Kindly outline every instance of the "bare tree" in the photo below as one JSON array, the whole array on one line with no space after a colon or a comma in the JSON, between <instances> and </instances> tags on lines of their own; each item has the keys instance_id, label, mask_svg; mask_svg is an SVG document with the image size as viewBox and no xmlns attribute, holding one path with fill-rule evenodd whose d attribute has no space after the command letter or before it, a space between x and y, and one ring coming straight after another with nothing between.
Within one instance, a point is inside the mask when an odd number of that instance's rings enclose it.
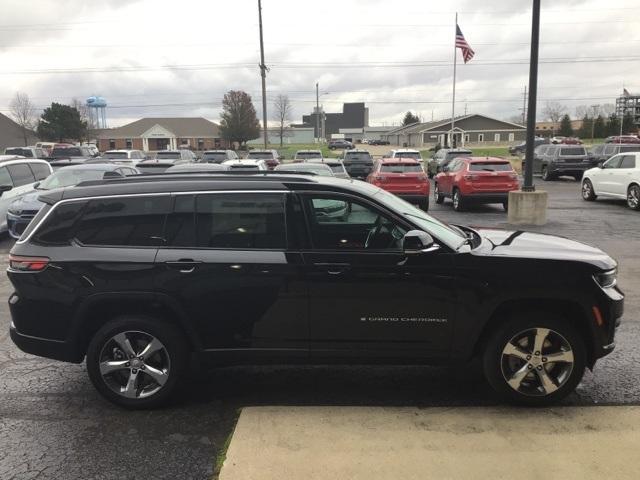
<instances>
[{"instance_id":1,"label":"bare tree","mask_svg":"<svg viewBox=\"0 0 640 480\"><path fill-rule=\"evenodd\" d=\"M13 119L20 127L22 131L24 140L24 146L28 145L29 137L33 135L33 131L36 125L36 109L26 93L17 92L11 101L9 106L10 110L10 114Z\"/></svg>"},{"instance_id":2,"label":"bare tree","mask_svg":"<svg viewBox=\"0 0 640 480\"><path fill-rule=\"evenodd\" d=\"M566 106L560 104L556 102L547 102L543 111L544 116L552 123L552 135L555 135L555 130L558 123L567 110Z\"/></svg>"},{"instance_id":3,"label":"bare tree","mask_svg":"<svg viewBox=\"0 0 640 480\"><path fill-rule=\"evenodd\" d=\"M279 129L278 134L280 141L280 147L284 146L283 145L283 139L286 135L286 128L290 120L291 113L292 107L291 103L287 95L279 94L276 98L274 102L274 111L275 119L277 120Z\"/></svg>"},{"instance_id":4,"label":"bare tree","mask_svg":"<svg viewBox=\"0 0 640 480\"><path fill-rule=\"evenodd\" d=\"M87 123L88 129L92 129L94 127L91 124L89 116L88 108L86 104L80 100L74 97L71 100L70 106L78 111L80 115L81 120Z\"/></svg>"},{"instance_id":5,"label":"bare tree","mask_svg":"<svg viewBox=\"0 0 640 480\"><path fill-rule=\"evenodd\" d=\"M610 116L611 114L615 113L615 105L611 103L606 103L608 104L602 104L599 109L600 113L601 113L606 116Z\"/></svg>"},{"instance_id":6,"label":"bare tree","mask_svg":"<svg viewBox=\"0 0 640 480\"><path fill-rule=\"evenodd\" d=\"M575 118L577 119L581 119L590 114L592 110L593 109L586 105L579 105L575 107Z\"/></svg>"}]
</instances>

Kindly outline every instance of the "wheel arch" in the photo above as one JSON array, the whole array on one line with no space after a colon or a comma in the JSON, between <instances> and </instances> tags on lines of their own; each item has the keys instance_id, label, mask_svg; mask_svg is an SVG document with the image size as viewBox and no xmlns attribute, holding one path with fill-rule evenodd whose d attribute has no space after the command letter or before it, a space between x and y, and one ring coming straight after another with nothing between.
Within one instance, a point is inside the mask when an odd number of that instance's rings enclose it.
<instances>
[{"instance_id":1,"label":"wheel arch","mask_svg":"<svg viewBox=\"0 0 640 480\"><path fill-rule=\"evenodd\" d=\"M587 354L587 365L592 369L596 359L596 336L595 327L589 315L579 303L568 299L510 299L500 304L493 310L483 328L474 346L473 356L481 355L488 341L497 328L506 323L511 315L524 311L552 312L566 318L578 331L584 340Z\"/></svg>"},{"instance_id":2,"label":"wheel arch","mask_svg":"<svg viewBox=\"0 0 640 480\"><path fill-rule=\"evenodd\" d=\"M116 317L124 315L142 315L152 317L174 325L182 330L192 351L202 351L202 345L196 332L188 321L188 317L176 301L169 296L150 292L121 294L117 293L109 293L93 295L85 300L79 307L75 316L72 337L78 353L84 356L93 335L107 322Z\"/></svg>"}]
</instances>

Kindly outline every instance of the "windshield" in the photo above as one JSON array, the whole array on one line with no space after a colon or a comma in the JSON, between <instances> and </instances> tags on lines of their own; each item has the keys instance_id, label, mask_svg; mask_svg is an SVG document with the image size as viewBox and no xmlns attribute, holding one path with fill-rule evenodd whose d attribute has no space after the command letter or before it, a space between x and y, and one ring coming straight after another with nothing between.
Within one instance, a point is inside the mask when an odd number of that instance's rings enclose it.
<instances>
[{"instance_id":1,"label":"windshield","mask_svg":"<svg viewBox=\"0 0 640 480\"><path fill-rule=\"evenodd\" d=\"M480 163L469 163L469 171L513 171L511 164L507 162L484 162Z\"/></svg>"},{"instance_id":2,"label":"windshield","mask_svg":"<svg viewBox=\"0 0 640 480\"><path fill-rule=\"evenodd\" d=\"M68 148L54 148L52 153L52 157L69 157L74 156L79 157L83 156L82 152L81 152L80 148L70 148L66 147Z\"/></svg>"},{"instance_id":3,"label":"windshield","mask_svg":"<svg viewBox=\"0 0 640 480\"><path fill-rule=\"evenodd\" d=\"M373 160L372 159L371 155L367 152L350 152L345 155L345 161L355 161L370 162Z\"/></svg>"},{"instance_id":4,"label":"windshield","mask_svg":"<svg viewBox=\"0 0 640 480\"><path fill-rule=\"evenodd\" d=\"M249 159L258 159L267 160L272 159L275 157L269 152L250 152L247 157Z\"/></svg>"},{"instance_id":5,"label":"windshield","mask_svg":"<svg viewBox=\"0 0 640 480\"><path fill-rule=\"evenodd\" d=\"M158 159L180 159L181 157L180 152L162 151L161 152L157 152L156 157Z\"/></svg>"},{"instance_id":6,"label":"windshield","mask_svg":"<svg viewBox=\"0 0 640 480\"><path fill-rule=\"evenodd\" d=\"M445 160L450 160L454 158L461 157L469 157L473 154L470 152L448 152L445 156Z\"/></svg>"},{"instance_id":7,"label":"windshield","mask_svg":"<svg viewBox=\"0 0 640 480\"><path fill-rule=\"evenodd\" d=\"M382 189L378 189L373 195L379 201L395 211L401 213L422 229L444 242L453 249L457 249L467 242L467 238L460 230L450 226L432 217L420 209L396 196Z\"/></svg>"},{"instance_id":8,"label":"windshield","mask_svg":"<svg viewBox=\"0 0 640 480\"><path fill-rule=\"evenodd\" d=\"M221 159L226 160L227 156L226 157L226 152L207 152L209 153L204 153L202 159L205 160L219 160Z\"/></svg>"},{"instance_id":9,"label":"windshield","mask_svg":"<svg viewBox=\"0 0 640 480\"><path fill-rule=\"evenodd\" d=\"M586 151L584 147L580 147L576 148L561 148L560 153L561 156L584 155L586 155Z\"/></svg>"},{"instance_id":10,"label":"windshield","mask_svg":"<svg viewBox=\"0 0 640 480\"><path fill-rule=\"evenodd\" d=\"M299 163L297 164L292 164L280 165L274 169L277 171L301 171L314 173L321 176L334 176L331 168L326 165L320 164Z\"/></svg>"},{"instance_id":11,"label":"windshield","mask_svg":"<svg viewBox=\"0 0 640 480\"><path fill-rule=\"evenodd\" d=\"M103 158L112 159L127 159L127 153L125 152L105 152L103 156Z\"/></svg>"},{"instance_id":12,"label":"windshield","mask_svg":"<svg viewBox=\"0 0 640 480\"><path fill-rule=\"evenodd\" d=\"M83 181L98 180L103 179L105 171L103 170L90 170L84 169L80 170L76 169L65 169L63 168L54 173L44 180L38 185L38 190L49 190L58 188L74 186Z\"/></svg>"},{"instance_id":13,"label":"windshield","mask_svg":"<svg viewBox=\"0 0 640 480\"><path fill-rule=\"evenodd\" d=\"M421 160L421 156L420 156L419 152L396 152L394 156L396 158L410 158L418 160Z\"/></svg>"},{"instance_id":14,"label":"windshield","mask_svg":"<svg viewBox=\"0 0 640 480\"><path fill-rule=\"evenodd\" d=\"M297 152L296 155L296 159L305 159L318 158L322 158L322 156L321 152L317 151L311 151L307 152Z\"/></svg>"},{"instance_id":15,"label":"windshield","mask_svg":"<svg viewBox=\"0 0 640 480\"><path fill-rule=\"evenodd\" d=\"M399 163L397 164L385 164L381 165L380 172L393 173L424 173L422 167L418 164L403 164Z\"/></svg>"}]
</instances>

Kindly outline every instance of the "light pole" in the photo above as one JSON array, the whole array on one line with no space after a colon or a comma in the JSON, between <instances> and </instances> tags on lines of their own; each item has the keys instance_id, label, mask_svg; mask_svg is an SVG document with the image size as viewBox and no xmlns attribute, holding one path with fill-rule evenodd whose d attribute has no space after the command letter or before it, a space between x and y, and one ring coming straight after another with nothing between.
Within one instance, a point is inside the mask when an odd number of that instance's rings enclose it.
<instances>
[{"instance_id":1,"label":"light pole","mask_svg":"<svg viewBox=\"0 0 640 480\"><path fill-rule=\"evenodd\" d=\"M524 183L522 187L522 192L532 192L536 190L533 184L533 161L535 130L537 91L538 56L539 46L540 3L540 0L533 0L532 23L530 63L529 82L529 91L527 119L526 146L525 162Z\"/></svg>"},{"instance_id":2,"label":"light pole","mask_svg":"<svg viewBox=\"0 0 640 480\"><path fill-rule=\"evenodd\" d=\"M261 60L260 67L261 72L262 92L263 121L264 150L267 149L268 140L267 119L267 111L266 88L266 72L267 68L264 61L263 27L262 26L262 17L261 0L258 0L259 16L260 51Z\"/></svg>"},{"instance_id":3,"label":"light pole","mask_svg":"<svg viewBox=\"0 0 640 480\"><path fill-rule=\"evenodd\" d=\"M595 124L596 117L598 113L599 107L599 105L592 105L591 107L593 110L591 135L592 145L594 140Z\"/></svg>"}]
</instances>

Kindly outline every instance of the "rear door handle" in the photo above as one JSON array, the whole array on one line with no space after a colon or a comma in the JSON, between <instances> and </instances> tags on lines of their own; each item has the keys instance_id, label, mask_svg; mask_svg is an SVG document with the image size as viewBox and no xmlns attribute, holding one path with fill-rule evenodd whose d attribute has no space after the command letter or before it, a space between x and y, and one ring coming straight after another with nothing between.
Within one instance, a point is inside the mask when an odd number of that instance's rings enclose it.
<instances>
[{"instance_id":1,"label":"rear door handle","mask_svg":"<svg viewBox=\"0 0 640 480\"><path fill-rule=\"evenodd\" d=\"M195 270L196 266L204 262L196 261L192 259L180 259L175 261L166 261L165 263L168 267L174 269L178 269L182 273L191 273Z\"/></svg>"},{"instance_id":2,"label":"rear door handle","mask_svg":"<svg viewBox=\"0 0 640 480\"><path fill-rule=\"evenodd\" d=\"M348 263L316 263L313 265L317 268L322 270L331 275L339 275L344 273L350 269L351 265Z\"/></svg>"}]
</instances>

